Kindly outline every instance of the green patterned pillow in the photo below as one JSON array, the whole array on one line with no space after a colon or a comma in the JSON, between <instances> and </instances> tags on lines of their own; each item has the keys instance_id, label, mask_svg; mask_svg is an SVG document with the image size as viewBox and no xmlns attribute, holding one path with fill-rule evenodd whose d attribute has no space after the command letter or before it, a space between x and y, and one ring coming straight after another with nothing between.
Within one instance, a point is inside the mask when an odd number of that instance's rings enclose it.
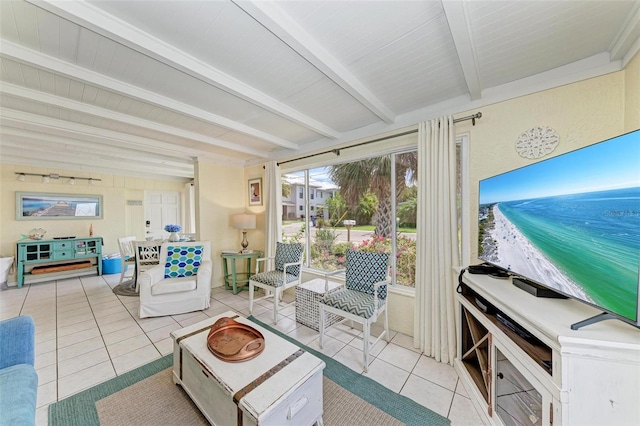
<instances>
[{"instance_id":1,"label":"green patterned pillow","mask_svg":"<svg viewBox=\"0 0 640 426\"><path fill-rule=\"evenodd\" d=\"M167 257L165 265L165 278L176 278L196 275L199 267L202 261L203 246L199 245L194 246L167 246Z\"/></svg>"}]
</instances>

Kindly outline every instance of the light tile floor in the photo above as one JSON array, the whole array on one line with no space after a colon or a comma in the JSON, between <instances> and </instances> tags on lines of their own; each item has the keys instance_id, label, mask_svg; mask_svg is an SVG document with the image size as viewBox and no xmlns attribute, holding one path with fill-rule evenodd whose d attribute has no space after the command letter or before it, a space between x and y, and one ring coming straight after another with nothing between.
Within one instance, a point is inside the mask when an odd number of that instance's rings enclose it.
<instances>
[{"instance_id":1,"label":"light tile floor","mask_svg":"<svg viewBox=\"0 0 640 426\"><path fill-rule=\"evenodd\" d=\"M249 316L248 292L234 294L221 288L212 289L211 307L205 311L165 317L139 319L137 314L139 299L135 297L117 296L112 292L119 278L119 274L77 278L26 285L19 289L15 287L0 292L0 318L4 319L19 315L32 315L36 325L36 352L35 365L39 376L37 419L37 425L46 425L48 421L48 405L173 352L170 332L232 309L242 315ZM453 368L423 355L413 348L411 337L392 331L390 343L381 341L372 350L372 362L366 375L392 390L408 397L451 420L453 426L482 424ZM295 308L291 306L282 310L277 327L280 331L362 373L362 356L361 341L346 333L347 327L339 324L329 330L323 349L319 349L318 332L295 322ZM269 302L263 301L254 306L254 317L270 325L272 313Z\"/></svg>"}]
</instances>

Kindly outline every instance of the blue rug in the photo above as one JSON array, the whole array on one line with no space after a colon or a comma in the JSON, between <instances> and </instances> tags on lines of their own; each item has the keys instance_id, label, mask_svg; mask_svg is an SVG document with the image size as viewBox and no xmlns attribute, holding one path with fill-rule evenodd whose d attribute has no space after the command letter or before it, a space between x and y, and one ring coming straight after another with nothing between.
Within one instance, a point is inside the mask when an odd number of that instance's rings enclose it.
<instances>
[{"instance_id":1,"label":"blue rug","mask_svg":"<svg viewBox=\"0 0 640 426\"><path fill-rule=\"evenodd\" d=\"M407 425L431 425L438 426L451 424L448 419L418 404L412 400L392 391L369 378L359 374L335 360L315 350L300 344L294 339L249 316L250 320L298 346L321 359L325 362L326 366L323 372L324 376L357 396ZM172 366L172 353L157 360L53 404L49 408L49 426L96 426L100 424L95 403L100 400L107 397Z\"/></svg>"},{"instance_id":2,"label":"blue rug","mask_svg":"<svg viewBox=\"0 0 640 426\"><path fill-rule=\"evenodd\" d=\"M324 376L395 418L408 425L450 425L450 420L428 409L408 398L390 390L377 382L356 372L337 361L315 350L301 344L291 337L280 332L253 317L249 317L250 320L300 347L324 361L326 366L323 372Z\"/></svg>"}]
</instances>

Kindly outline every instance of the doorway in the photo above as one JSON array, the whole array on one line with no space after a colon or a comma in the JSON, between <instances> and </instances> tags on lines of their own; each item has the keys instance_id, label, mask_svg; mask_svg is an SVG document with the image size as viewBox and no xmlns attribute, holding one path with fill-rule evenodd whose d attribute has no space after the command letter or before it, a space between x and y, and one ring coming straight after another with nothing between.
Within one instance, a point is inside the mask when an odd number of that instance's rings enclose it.
<instances>
[{"instance_id":1,"label":"doorway","mask_svg":"<svg viewBox=\"0 0 640 426\"><path fill-rule=\"evenodd\" d=\"M147 240L164 239L168 238L168 233L163 229L166 224L175 224L182 225L181 202L181 196L180 192L168 191L145 191L145 237Z\"/></svg>"}]
</instances>

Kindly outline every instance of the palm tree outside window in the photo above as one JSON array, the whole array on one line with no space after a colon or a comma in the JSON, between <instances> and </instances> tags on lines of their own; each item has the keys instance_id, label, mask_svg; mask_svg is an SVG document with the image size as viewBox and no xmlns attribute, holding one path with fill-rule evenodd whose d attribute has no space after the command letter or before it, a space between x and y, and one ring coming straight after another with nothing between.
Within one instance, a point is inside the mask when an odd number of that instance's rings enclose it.
<instances>
[{"instance_id":1,"label":"palm tree outside window","mask_svg":"<svg viewBox=\"0 0 640 426\"><path fill-rule=\"evenodd\" d=\"M394 284L409 287L415 287L415 250L416 222L415 218L417 186L417 151L409 151L317 168L283 175L284 181L299 181L307 176L309 184L320 193L335 194L327 198L314 217L315 227L305 219L296 224L283 227L283 241L303 241L308 249L305 261L307 267L328 271L344 268L347 249L393 253ZM356 221L356 225L347 230L344 220ZM305 218L313 211L310 205ZM306 229L311 229L309 233L302 233Z\"/></svg>"}]
</instances>

